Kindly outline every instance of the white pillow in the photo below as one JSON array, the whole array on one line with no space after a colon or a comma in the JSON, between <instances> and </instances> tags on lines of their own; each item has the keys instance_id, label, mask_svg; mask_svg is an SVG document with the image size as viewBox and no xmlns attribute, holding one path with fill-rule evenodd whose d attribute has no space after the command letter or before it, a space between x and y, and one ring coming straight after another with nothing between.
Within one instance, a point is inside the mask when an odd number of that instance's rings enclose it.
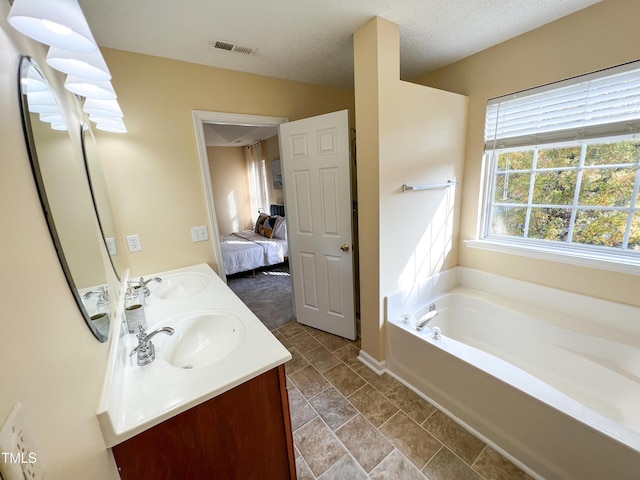
<instances>
[{"instance_id":1,"label":"white pillow","mask_svg":"<svg viewBox=\"0 0 640 480\"><path fill-rule=\"evenodd\" d=\"M286 221L284 217L278 216L274 228L272 238L276 238L280 239L287 240L287 236Z\"/></svg>"}]
</instances>

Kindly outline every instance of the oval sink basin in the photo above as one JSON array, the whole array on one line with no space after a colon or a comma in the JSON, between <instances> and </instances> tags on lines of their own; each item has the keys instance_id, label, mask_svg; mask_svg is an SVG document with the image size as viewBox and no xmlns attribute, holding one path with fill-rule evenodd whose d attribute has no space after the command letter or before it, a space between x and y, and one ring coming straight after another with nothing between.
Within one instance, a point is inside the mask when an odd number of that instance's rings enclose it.
<instances>
[{"instance_id":1,"label":"oval sink basin","mask_svg":"<svg viewBox=\"0 0 640 480\"><path fill-rule=\"evenodd\" d=\"M195 272L188 272L169 275L162 277L162 282L158 283L152 282L149 285L149 289L152 295L162 299L178 299L187 298L197 294L203 290L208 286L210 280L206 275Z\"/></svg>"},{"instance_id":2,"label":"oval sink basin","mask_svg":"<svg viewBox=\"0 0 640 480\"><path fill-rule=\"evenodd\" d=\"M162 354L167 362L173 366L185 369L199 368L212 365L228 357L238 350L242 344L246 335L246 327L243 321L232 312L222 311L208 311L184 317L170 325L176 330L173 336L165 338L161 349Z\"/></svg>"}]
</instances>

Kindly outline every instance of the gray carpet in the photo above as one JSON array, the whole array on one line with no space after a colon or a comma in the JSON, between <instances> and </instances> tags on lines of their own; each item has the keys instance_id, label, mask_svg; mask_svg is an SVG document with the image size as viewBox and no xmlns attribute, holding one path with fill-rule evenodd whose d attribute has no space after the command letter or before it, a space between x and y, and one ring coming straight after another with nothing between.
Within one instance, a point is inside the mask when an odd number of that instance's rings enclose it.
<instances>
[{"instance_id":1,"label":"gray carpet","mask_svg":"<svg viewBox=\"0 0 640 480\"><path fill-rule=\"evenodd\" d=\"M293 302L290 276L287 263L258 270L254 277L251 271L227 277L228 285L234 292L265 325L268 329L272 330L284 324L295 320L293 313Z\"/></svg>"}]
</instances>

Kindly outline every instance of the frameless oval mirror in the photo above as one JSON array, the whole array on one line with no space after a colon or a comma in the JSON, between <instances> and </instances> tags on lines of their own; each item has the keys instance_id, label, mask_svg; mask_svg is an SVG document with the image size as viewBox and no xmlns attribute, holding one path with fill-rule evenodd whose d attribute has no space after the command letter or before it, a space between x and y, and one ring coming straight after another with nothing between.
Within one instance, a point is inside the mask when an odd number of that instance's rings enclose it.
<instances>
[{"instance_id":1,"label":"frameless oval mirror","mask_svg":"<svg viewBox=\"0 0 640 480\"><path fill-rule=\"evenodd\" d=\"M84 158L93 200L104 242L110 257L111 264L114 271L120 281L124 270L124 263L123 256L120 252L120 245L118 245L116 240L118 237L114 218L103 169L94 135L89 127L85 126L82 131L83 149Z\"/></svg>"},{"instance_id":2,"label":"frameless oval mirror","mask_svg":"<svg viewBox=\"0 0 640 480\"><path fill-rule=\"evenodd\" d=\"M24 56L20 63L19 86L21 94L23 126L32 168L41 202L54 245L71 291L87 324L98 340L107 341L109 327L109 309L105 267L102 255L100 235L83 159L74 149L67 125L52 90L34 60Z\"/></svg>"}]
</instances>

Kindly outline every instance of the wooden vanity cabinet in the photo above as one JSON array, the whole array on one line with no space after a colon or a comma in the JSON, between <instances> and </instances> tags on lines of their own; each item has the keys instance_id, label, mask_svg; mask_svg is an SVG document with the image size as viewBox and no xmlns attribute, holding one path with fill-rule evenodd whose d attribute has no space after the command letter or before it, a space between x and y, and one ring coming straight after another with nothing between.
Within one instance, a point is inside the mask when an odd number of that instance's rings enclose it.
<instances>
[{"instance_id":1,"label":"wooden vanity cabinet","mask_svg":"<svg viewBox=\"0 0 640 480\"><path fill-rule=\"evenodd\" d=\"M284 365L281 365L218 396L188 410L112 448L122 480L254 480L296 480L295 459Z\"/></svg>"}]
</instances>

